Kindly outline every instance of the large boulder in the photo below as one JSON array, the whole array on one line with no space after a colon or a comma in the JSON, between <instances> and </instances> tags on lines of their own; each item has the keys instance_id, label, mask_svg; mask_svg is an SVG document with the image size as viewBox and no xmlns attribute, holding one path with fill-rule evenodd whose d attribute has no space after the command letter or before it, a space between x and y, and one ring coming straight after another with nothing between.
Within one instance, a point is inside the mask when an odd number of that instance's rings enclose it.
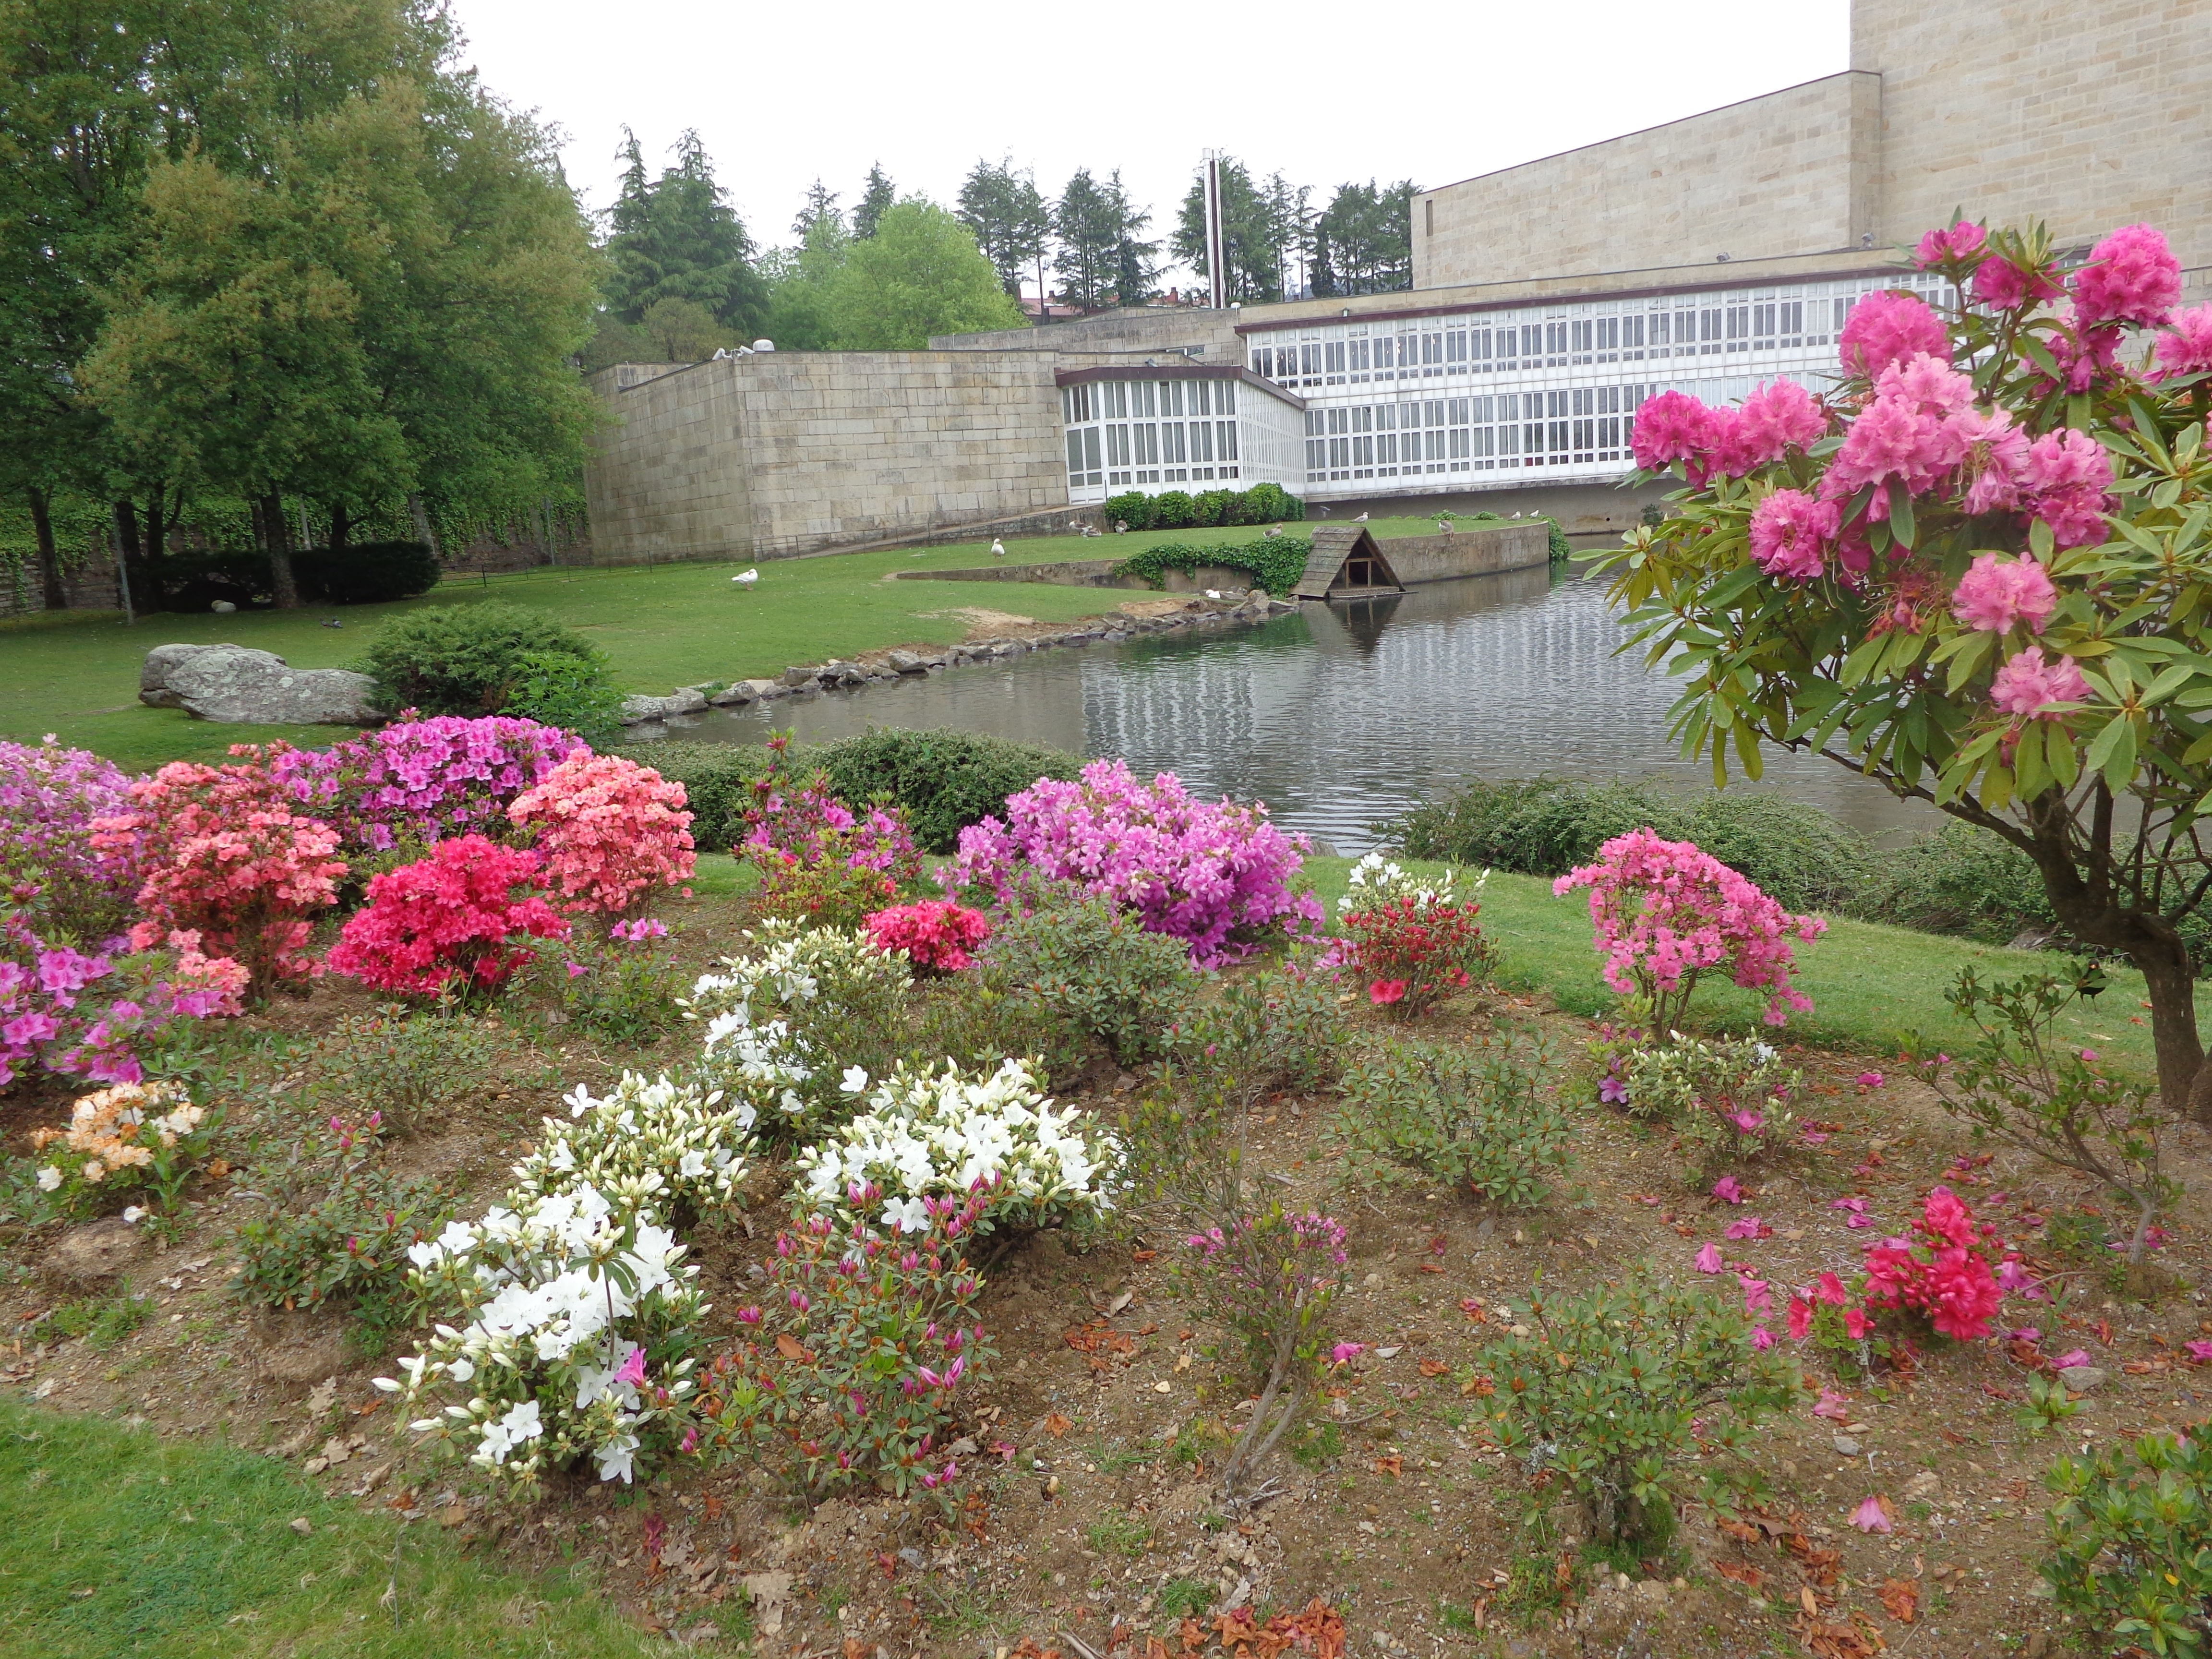
<instances>
[{"instance_id":1,"label":"large boulder","mask_svg":"<svg viewBox=\"0 0 2212 1659\"><path fill-rule=\"evenodd\" d=\"M295 669L272 653L226 643L210 645L168 644L150 650L142 670L141 700L156 707L181 708L198 717L222 723L373 725L382 720L373 678L350 671Z\"/></svg>"},{"instance_id":2,"label":"large boulder","mask_svg":"<svg viewBox=\"0 0 2212 1659\"><path fill-rule=\"evenodd\" d=\"M629 696L624 698L620 719L625 726L659 720L669 717L698 713L709 706L706 695L695 688L683 688L666 696Z\"/></svg>"}]
</instances>

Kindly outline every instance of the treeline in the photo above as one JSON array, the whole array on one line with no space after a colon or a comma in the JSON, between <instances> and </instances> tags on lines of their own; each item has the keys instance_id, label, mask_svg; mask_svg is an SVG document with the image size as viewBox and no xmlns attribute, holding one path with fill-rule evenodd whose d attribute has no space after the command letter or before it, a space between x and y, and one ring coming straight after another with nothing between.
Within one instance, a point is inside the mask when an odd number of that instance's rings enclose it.
<instances>
[{"instance_id":1,"label":"treeline","mask_svg":"<svg viewBox=\"0 0 2212 1659\"><path fill-rule=\"evenodd\" d=\"M572 494L593 410L573 362L592 332L602 264L544 128L502 104L455 62L457 42L443 9L423 0L247 0L182 8L155 0L7 0L0 5L0 322L9 349L0 369L0 489L28 509L45 599L64 599L58 520L79 526L93 501L137 594L158 594L179 524L242 508L280 606L297 599L290 563L305 507L333 556L368 526L428 540L439 520L530 512Z\"/></svg>"},{"instance_id":2,"label":"treeline","mask_svg":"<svg viewBox=\"0 0 2212 1659\"><path fill-rule=\"evenodd\" d=\"M879 163L872 168L851 205L817 179L791 228L793 245L762 251L732 209L696 134L686 132L657 177L648 170L634 135L623 148L623 183L604 224L611 271L598 336L584 356L586 368L626 361L688 362L767 337L782 349L919 349L933 334L1022 326L1029 319L1017 302L1025 286L1079 312L1156 302L1168 255L1207 276L1202 183L1194 179L1170 235L1149 238L1152 213L1132 200L1116 172L1079 168L1054 196L1009 159L978 161L950 209L898 189ZM1258 182L1242 161L1223 163L1223 210L1229 296L1241 303L1389 291L1411 287L1411 183L1341 185L1319 209L1310 187L1291 185L1279 173Z\"/></svg>"}]
</instances>

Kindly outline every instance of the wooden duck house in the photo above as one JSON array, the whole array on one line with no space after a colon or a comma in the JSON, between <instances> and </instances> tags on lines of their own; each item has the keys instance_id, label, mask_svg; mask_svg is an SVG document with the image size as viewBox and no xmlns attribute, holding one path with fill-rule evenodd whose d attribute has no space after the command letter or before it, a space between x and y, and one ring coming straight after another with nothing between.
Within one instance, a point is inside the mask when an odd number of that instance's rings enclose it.
<instances>
[{"instance_id":1,"label":"wooden duck house","mask_svg":"<svg viewBox=\"0 0 2212 1659\"><path fill-rule=\"evenodd\" d=\"M1368 528L1362 524L1321 525L1312 530L1312 547L1302 576L1293 590L1293 597L1303 599L1348 599L1403 592L1403 587Z\"/></svg>"}]
</instances>

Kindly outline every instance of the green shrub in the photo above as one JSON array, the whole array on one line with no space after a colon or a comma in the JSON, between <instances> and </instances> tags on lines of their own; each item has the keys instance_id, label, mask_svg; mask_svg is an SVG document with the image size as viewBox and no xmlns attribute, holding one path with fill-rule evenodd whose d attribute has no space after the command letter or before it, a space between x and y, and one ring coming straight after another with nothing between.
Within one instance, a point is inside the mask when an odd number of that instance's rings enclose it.
<instances>
[{"instance_id":1,"label":"green shrub","mask_svg":"<svg viewBox=\"0 0 2212 1659\"><path fill-rule=\"evenodd\" d=\"M1200 526L1215 526L1238 523L1237 515L1241 504L1238 492L1224 489L1202 491L1194 497L1194 523Z\"/></svg>"},{"instance_id":2,"label":"green shrub","mask_svg":"<svg viewBox=\"0 0 2212 1659\"><path fill-rule=\"evenodd\" d=\"M423 1012L410 1014L395 1006L373 1013L349 1015L334 1024L312 1050L306 1067L313 1093L350 1118L381 1113L385 1128L401 1133L412 1133L486 1089L501 1066L501 1045L484 1023L467 1016Z\"/></svg>"},{"instance_id":3,"label":"green shrub","mask_svg":"<svg viewBox=\"0 0 2212 1659\"><path fill-rule=\"evenodd\" d=\"M1167 1029L1191 993L1193 975L1186 947L1169 936L1150 933L1108 899L1059 889L1029 894L1035 908L1000 922L980 957L988 987L1075 1036L1102 1039L1124 1064L1156 1054L1165 1042Z\"/></svg>"},{"instance_id":4,"label":"green shrub","mask_svg":"<svg viewBox=\"0 0 2212 1659\"><path fill-rule=\"evenodd\" d=\"M394 709L412 707L427 714L480 715L503 712L530 670L530 659L544 653L569 656L592 666L603 665L603 659L582 637L539 612L495 600L476 605L441 605L390 618L371 637L364 658L365 669L376 679L381 697Z\"/></svg>"},{"instance_id":5,"label":"green shrub","mask_svg":"<svg viewBox=\"0 0 2212 1659\"><path fill-rule=\"evenodd\" d=\"M1541 775L1529 780L1469 781L1376 828L1405 855L1540 875L1558 875L1595 859L1602 842L1646 824L1669 839L1692 841L1792 910L1855 913L1875 881L1878 859L1868 840L1811 805L1778 793L1740 791L1686 797L1648 783L1621 781L1595 783Z\"/></svg>"},{"instance_id":6,"label":"green shrub","mask_svg":"<svg viewBox=\"0 0 2212 1659\"><path fill-rule=\"evenodd\" d=\"M1117 526L1125 525L1133 532L1154 528L1154 498L1142 492L1132 491L1111 497L1104 504L1104 513L1108 529L1110 534Z\"/></svg>"},{"instance_id":7,"label":"green shrub","mask_svg":"<svg viewBox=\"0 0 2212 1659\"><path fill-rule=\"evenodd\" d=\"M2045 1485L2058 1498L2046 1516L2051 1552L2039 1571L2052 1587L2057 1606L2095 1635L2099 1651L2202 1656L2209 1609L2212 1609L2212 1448L2203 1436L2150 1435L2085 1458L2063 1457L2045 1476Z\"/></svg>"},{"instance_id":8,"label":"green shrub","mask_svg":"<svg viewBox=\"0 0 2212 1659\"><path fill-rule=\"evenodd\" d=\"M564 653L531 653L520 659L520 673L506 703L504 713L570 730L598 750L611 745L621 737L623 696L610 684L603 665Z\"/></svg>"},{"instance_id":9,"label":"green shrub","mask_svg":"<svg viewBox=\"0 0 2212 1659\"><path fill-rule=\"evenodd\" d=\"M329 549L318 549L294 555L295 578L303 596L342 605L392 602L426 594L439 583L443 571L434 551L426 543L407 540L353 544L335 556Z\"/></svg>"},{"instance_id":10,"label":"green shrub","mask_svg":"<svg viewBox=\"0 0 2212 1659\"><path fill-rule=\"evenodd\" d=\"M576 940L544 956L536 973L564 1021L592 1035L630 1046L647 1043L677 1023L682 1015L675 1000L690 986L669 951L649 939L601 939Z\"/></svg>"},{"instance_id":11,"label":"green shrub","mask_svg":"<svg viewBox=\"0 0 2212 1659\"><path fill-rule=\"evenodd\" d=\"M1176 489L1155 496L1134 490L1110 497L1103 506L1109 532L1116 524L1126 524L1130 531L1281 523L1304 518L1304 503L1270 482L1241 492L1224 489L1207 490L1194 497Z\"/></svg>"},{"instance_id":12,"label":"green shrub","mask_svg":"<svg viewBox=\"0 0 2212 1659\"><path fill-rule=\"evenodd\" d=\"M1669 1287L1640 1273L1619 1285L1602 1286L1581 1296L1531 1301L1528 1338L1505 1338L1486 1350L1484 1363L1492 1374L1492 1413L1495 1438L1530 1473L1532 1501L1540 1505L1562 1482L1583 1505L1594 1542L1666 1546L1688 1467L1705 1471L1705 1501L1723 1510L1754 1478L1739 1454L1749 1431L1766 1413L1788 1407L1797 1387L1796 1371L1778 1350L1761 1352L1741 1305L1701 1286Z\"/></svg>"},{"instance_id":13,"label":"green shrub","mask_svg":"<svg viewBox=\"0 0 2212 1659\"><path fill-rule=\"evenodd\" d=\"M1164 529L1188 528L1197 524L1195 506L1192 497L1185 491L1171 489L1153 497L1153 527Z\"/></svg>"},{"instance_id":14,"label":"green shrub","mask_svg":"<svg viewBox=\"0 0 2212 1659\"><path fill-rule=\"evenodd\" d=\"M1722 1162L1753 1158L1788 1143L1795 1118L1787 1103L1804 1086L1803 1073L1787 1066L1774 1047L1754 1040L1680 1038L1662 1044L1630 1048L1619 1066L1618 1080L1626 1090L1624 1103L1632 1113L1669 1124L1677 1131L1682 1153L1692 1176Z\"/></svg>"},{"instance_id":15,"label":"green shrub","mask_svg":"<svg viewBox=\"0 0 2212 1659\"><path fill-rule=\"evenodd\" d=\"M824 749L818 759L839 799L856 809L881 798L904 808L914 840L927 853L945 854L956 851L959 830L988 815L1003 816L1006 798L1043 777L1073 781L1084 763L1079 756L978 733L946 730L881 729L842 740Z\"/></svg>"},{"instance_id":16,"label":"green shrub","mask_svg":"<svg viewBox=\"0 0 2212 1659\"><path fill-rule=\"evenodd\" d=\"M2026 932L2057 933L2059 925L2033 860L1996 836L1969 824L1952 823L1882 858L1876 885L1865 902L1870 916L1920 931L1966 936L1988 943L2002 944Z\"/></svg>"},{"instance_id":17,"label":"green shrub","mask_svg":"<svg viewBox=\"0 0 2212 1659\"><path fill-rule=\"evenodd\" d=\"M1267 524L1302 520L1305 516L1304 502L1273 483L1262 483L1244 492L1241 522L1250 524Z\"/></svg>"},{"instance_id":18,"label":"green shrub","mask_svg":"<svg viewBox=\"0 0 2212 1659\"><path fill-rule=\"evenodd\" d=\"M1345 1174L1351 1182L1406 1180L1410 1170L1422 1181L1466 1186L1477 1196L1502 1206L1528 1208L1543 1201L1550 1176L1569 1167L1573 1126L1552 1088L1553 1054L1540 1031L1533 1028L1484 1037L1472 1048L1394 1038L1355 1058L1346 1069L1335 1138L1343 1152Z\"/></svg>"},{"instance_id":19,"label":"green shrub","mask_svg":"<svg viewBox=\"0 0 2212 1659\"><path fill-rule=\"evenodd\" d=\"M1289 593L1302 575L1312 547L1310 538L1285 536L1249 542L1199 544L1166 542L1142 550L1115 566L1115 574L1138 576L1158 588L1166 570L1173 569L1194 575L1202 568L1215 567L1245 571L1260 585L1279 597Z\"/></svg>"},{"instance_id":20,"label":"green shrub","mask_svg":"<svg viewBox=\"0 0 2212 1659\"><path fill-rule=\"evenodd\" d=\"M745 834L744 812L753 803L753 784L771 769L772 756L762 745L663 740L634 745L622 750L627 757L659 770L664 777L684 784L694 820L690 827L696 848L702 851L728 851L742 842ZM820 754L793 746L789 752L789 763L802 777L810 774Z\"/></svg>"},{"instance_id":21,"label":"green shrub","mask_svg":"<svg viewBox=\"0 0 2212 1659\"><path fill-rule=\"evenodd\" d=\"M1175 1064L1200 1090L1217 1078L1245 1107L1275 1092L1315 1093L1334 1086L1340 1075L1350 1033L1333 981L1316 976L1307 962L1295 958L1285 969L1265 969L1226 981L1218 995L1170 1028Z\"/></svg>"}]
</instances>

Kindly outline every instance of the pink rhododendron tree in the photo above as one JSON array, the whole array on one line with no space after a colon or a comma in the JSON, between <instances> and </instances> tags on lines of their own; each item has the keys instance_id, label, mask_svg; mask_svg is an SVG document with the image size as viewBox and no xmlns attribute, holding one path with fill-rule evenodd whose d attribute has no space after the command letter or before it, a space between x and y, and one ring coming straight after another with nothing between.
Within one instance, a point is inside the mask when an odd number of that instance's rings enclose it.
<instances>
[{"instance_id":1,"label":"pink rhododendron tree","mask_svg":"<svg viewBox=\"0 0 2212 1659\"><path fill-rule=\"evenodd\" d=\"M684 786L623 757L592 755L587 750L572 754L510 805L506 814L513 823L532 835L550 884L567 910L619 914L648 891L690 880L696 863Z\"/></svg>"},{"instance_id":2,"label":"pink rhododendron tree","mask_svg":"<svg viewBox=\"0 0 2212 1659\"><path fill-rule=\"evenodd\" d=\"M526 939L567 937L570 926L533 888L544 878L538 854L469 835L440 841L427 858L372 878L366 906L349 918L326 960L329 968L383 991L434 995L451 986L470 991L496 989L533 956Z\"/></svg>"},{"instance_id":3,"label":"pink rhododendron tree","mask_svg":"<svg viewBox=\"0 0 2212 1659\"><path fill-rule=\"evenodd\" d=\"M290 801L252 750L240 748L240 760L216 768L177 762L129 785L133 809L95 821L93 844L109 856L135 860L143 877L136 898L143 915L128 936L134 949L149 949L180 932L198 934L208 953L229 957L246 967L252 995L261 996L280 981L305 977L320 969L305 953L313 913L333 903L348 865L335 857L340 837L332 826L291 810Z\"/></svg>"},{"instance_id":4,"label":"pink rhododendron tree","mask_svg":"<svg viewBox=\"0 0 2212 1659\"><path fill-rule=\"evenodd\" d=\"M2064 931L2085 947L2131 957L2148 978L2162 1096L2212 1121L2212 1068L2205 1068L2192 1000L2197 969L2181 925L2212 896L2199 814L2212 799L2212 307L2179 313L2181 266L2155 228L2117 229L2069 270L2044 232L1958 223L1929 233L1911 258L1948 282L1936 304L1901 291L1861 299L1841 331L1838 385L1780 421L1663 393L1640 410L1633 437L1639 465L1682 478L1668 518L1635 532L1605 565L1635 642L1683 675L1674 729L1726 780L1729 750L1754 779L1768 743L1818 753L1999 836L2033 860ZM1769 434L1754 444L1735 435L1748 422Z\"/></svg>"},{"instance_id":5,"label":"pink rhododendron tree","mask_svg":"<svg viewBox=\"0 0 2212 1659\"><path fill-rule=\"evenodd\" d=\"M862 927L877 945L887 951L905 951L916 969L930 973L954 973L969 965L971 952L991 934L990 921L983 913L946 900L924 900L910 904L889 907L866 916Z\"/></svg>"},{"instance_id":6,"label":"pink rhododendron tree","mask_svg":"<svg viewBox=\"0 0 2212 1659\"><path fill-rule=\"evenodd\" d=\"M1688 842L1669 842L1646 827L1603 843L1598 863L1577 868L1554 882L1555 894L1587 888L1596 949L1605 957L1604 977L1616 993L1638 1000L1653 1036L1662 1042L1680 1025L1698 980L1709 969L1724 970L1737 986L1769 993L1765 1018L1771 1025L1784 1024L1789 1010L1809 1011L1813 1004L1791 981L1796 964L1790 936L1809 943L1826 930L1819 917L1791 915L1748 879Z\"/></svg>"},{"instance_id":7,"label":"pink rhododendron tree","mask_svg":"<svg viewBox=\"0 0 2212 1659\"><path fill-rule=\"evenodd\" d=\"M1103 895L1137 915L1146 930L1185 940L1194 963L1203 967L1238 958L1272 931L1317 931L1323 915L1315 898L1289 890L1309 845L1304 836L1287 836L1268 820L1265 805L1199 800L1170 772L1142 783L1121 760L1098 760L1086 765L1076 782L1044 778L1007 799L1006 817L988 817L963 830L949 884L957 888L981 884L1006 900L1025 869Z\"/></svg>"},{"instance_id":8,"label":"pink rhododendron tree","mask_svg":"<svg viewBox=\"0 0 2212 1659\"><path fill-rule=\"evenodd\" d=\"M445 836L478 832L496 838L508 832L505 812L510 803L571 757L591 753L583 741L556 727L512 716L417 718L410 711L390 725L319 750L275 749L267 761L270 771L300 808L337 826L349 853L381 853L404 843L433 843Z\"/></svg>"}]
</instances>

